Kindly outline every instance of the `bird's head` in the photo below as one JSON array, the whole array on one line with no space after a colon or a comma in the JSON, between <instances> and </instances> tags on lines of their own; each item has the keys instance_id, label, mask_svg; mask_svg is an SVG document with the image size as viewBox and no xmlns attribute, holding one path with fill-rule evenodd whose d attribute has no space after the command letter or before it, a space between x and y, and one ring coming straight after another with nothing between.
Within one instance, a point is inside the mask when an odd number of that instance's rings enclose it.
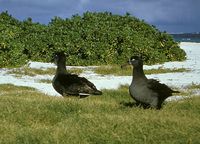
<instances>
[{"instance_id":1,"label":"bird's head","mask_svg":"<svg viewBox=\"0 0 200 144\"><path fill-rule=\"evenodd\" d=\"M65 51L60 51L62 52L57 52L53 54L51 62L55 63L57 65L58 62L61 61L65 62L66 60L66 56L64 52Z\"/></svg>"},{"instance_id":2,"label":"bird's head","mask_svg":"<svg viewBox=\"0 0 200 144\"><path fill-rule=\"evenodd\" d=\"M131 56L129 60L127 61L128 62L122 65L121 64L121 68L122 68L128 65L132 65L132 66L136 67L140 65L142 66L143 64L142 56Z\"/></svg>"},{"instance_id":3,"label":"bird's head","mask_svg":"<svg viewBox=\"0 0 200 144\"><path fill-rule=\"evenodd\" d=\"M135 67L140 65L144 65L143 64L142 56L132 56L129 60L129 64L134 66Z\"/></svg>"}]
</instances>

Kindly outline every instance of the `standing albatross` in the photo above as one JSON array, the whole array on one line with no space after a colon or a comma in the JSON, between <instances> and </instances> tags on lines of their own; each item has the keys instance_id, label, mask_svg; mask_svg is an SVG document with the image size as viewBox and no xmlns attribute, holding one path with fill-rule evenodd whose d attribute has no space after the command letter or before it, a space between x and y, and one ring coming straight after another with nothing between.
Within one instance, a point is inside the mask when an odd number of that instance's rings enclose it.
<instances>
[{"instance_id":1,"label":"standing albatross","mask_svg":"<svg viewBox=\"0 0 200 144\"><path fill-rule=\"evenodd\" d=\"M171 94L173 93L179 93L179 91L175 91L170 88L166 85L161 83L158 81L154 79L147 79L147 78L144 73L143 68L143 61L141 57L137 56L132 56L128 63L134 67L133 70L133 76L131 84L129 87L129 92L131 96L136 102L136 103L141 105L146 108L146 107L157 108L155 109L160 109L165 99L173 95Z\"/></svg>"},{"instance_id":2,"label":"standing albatross","mask_svg":"<svg viewBox=\"0 0 200 144\"><path fill-rule=\"evenodd\" d=\"M66 72L66 67L65 65L66 61L66 57L64 53L65 52L59 52L54 55L54 61L57 66L56 73L53 79L52 84L54 88L57 92L63 96L80 96L80 98L86 97L90 95L101 95L102 93L101 91L97 90L97 89L94 84L85 78L83 77L79 77L79 76L75 74L71 74Z\"/></svg>"}]
</instances>

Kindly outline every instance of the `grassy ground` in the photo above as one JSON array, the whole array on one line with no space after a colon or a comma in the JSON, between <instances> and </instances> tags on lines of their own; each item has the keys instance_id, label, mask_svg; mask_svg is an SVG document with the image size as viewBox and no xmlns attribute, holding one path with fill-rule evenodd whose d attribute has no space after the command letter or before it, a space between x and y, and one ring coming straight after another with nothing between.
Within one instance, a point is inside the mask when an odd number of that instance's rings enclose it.
<instances>
[{"instance_id":1,"label":"grassy ground","mask_svg":"<svg viewBox=\"0 0 200 144\"><path fill-rule=\"evenodd\" d=\"M132 67L130 66L124 67L123 70L120 66L116 65L111 65L113 66L101 66L94 69L95 73L105 75L112 74L110 75L123 76L131 76L132 74ZM190 70L183 68L174 69L162 68L158 68L160 69L156 69L144 70L144 73L147 74L169 73L183 72L187 72Z\"/></svg>"},{"instance_id":2,"label":"grassy ground","mask_svg":"<svg viewBox=\"0 0 200 144\"><path fill-rule=\"evenodd\" d=\"M100 66L95 68L91 68L91 70L98 74L105 75L109 75L109 74L117 76L131 76L132 74L132 67L130 66L128 66L122 69L119 65L113 65L111 66ZM40 69L36 69L27 67L22 67L20 68L16 68L10 69L9 74L14 74L19 77L20 77L23 75L35 76L38 75L46 75L44 74L54 75L56 71L55 68L49 68L45 70ZM184 68L172 69L162 68L158 68L160 69L156 69L144 70L145 74L150 74L167 73L184 72L188 72L189 70ZM79 74L83 72L84 70L80 68L70 68L72 69L67 69L68 72L71 73Z\"/></svg>"},{"instance_id":3,"label":"grassy ground","mask_svg":"<svg viewBox=\"0 0 200 144\"><path fill-rule=\"evenodd\" d=\"M128 93L127 86L124 86L117 90L104 90L102 96L91 96L83 99L73 98L52 97L39 93L32 88L24 87L18 87L11 85L0 85L0 144L9 143L25 144L32 143L36 144L39 143L56 143L71 144L84 143L113 144L125 143L158 144L162 144L199 143L200 135L200 98L197 97L186 100L166 103L161 110L148 109L144 109L133 106L133 108L127 105L133 102Z\"/></svg>"},{"instance_id":4,"label":"grassy ground","mask_svg":"<svg viewBox=\"0 0 200 144\"><path fill-rule=\"evenodd\" d=\"M26 67L20 67L22 68L17 68L9 69L11 70L7 73L12 74L14 74L18 76L19 77L23 76L24 75L32 76L41 75L54 75L56 73L56 69L54 68L49 68L44 70L42 69L37 69ZM83 72L83 70L78 68L70 68L72 69L68 69L67 72L72 73L79 74Z\"/></svg>"}]
</instances>

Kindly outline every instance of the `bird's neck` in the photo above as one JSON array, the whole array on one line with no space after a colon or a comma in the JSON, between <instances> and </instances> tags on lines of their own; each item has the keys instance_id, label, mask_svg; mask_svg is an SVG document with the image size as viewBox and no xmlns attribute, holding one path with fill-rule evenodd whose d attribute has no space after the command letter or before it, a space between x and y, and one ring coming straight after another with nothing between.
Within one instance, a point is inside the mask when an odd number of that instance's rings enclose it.
<instances>
[{"instance_id":1,"label":"bird's neck","mask_svg":"<svg viewBox=\"0 0 200 144\"><path fill-rule=\"evenodd\" d=\"M66 71L65 61L58 61L57 68L57 73L65 73Z\"/></svg>"},{"instance_id":2,"label":"bird's neck","mask_svg":"<svg viewBox=\"0 0 200 144\"><path fill-rule=\"evenodd\" d=\"M133 79L134 81L141 80L146 80L147 79L145 75L143 70L143 66L138 66L140 67L135 68L137 67L133 68Z\"/></svg>"}]
</instances>

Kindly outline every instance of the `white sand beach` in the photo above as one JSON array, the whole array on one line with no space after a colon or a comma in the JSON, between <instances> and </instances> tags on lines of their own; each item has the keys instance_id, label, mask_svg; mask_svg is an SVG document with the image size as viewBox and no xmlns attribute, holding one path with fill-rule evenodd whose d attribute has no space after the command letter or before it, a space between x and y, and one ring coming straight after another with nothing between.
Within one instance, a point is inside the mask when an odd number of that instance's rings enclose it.
<instances>
[{"instance_id":1,"label":"white sand beach","mask_svg":"<svg viewBox=\"0 0 200 144\"><path fill-rule=\"evenodd\" d=\"M168 68L172 69L177 68L185 68L189 70L189 72L168 73L162 74L157 74L147 75L148 78L153 78L158 80L162 83L164 83L172 87L183 88L189 85L194 84L200 84L200 43L193 43L183 42L179 44L181 48L184 49L187 54L187 60L182 62L168 62L163 64L155 65L150 66L144 65L144 69L156 69L161 67L164 68ZM53 88L51 84L46 83L42 83L38 80L45 79L51 80L53 77L53 75L41 75L33 76L33 77L25 75L21 77L16 77L15 74L10 74L6 73L10 70L3 68L1 69L0 70L0 84L12 84L20 86L25 86L32 87L36 89L41 92L51 96L60 96ZM93 73L91 70L92 67L77 67L79 68L83 68L85 69L83 73L79 75L87 78L95 84L98 89L117 89L120 85L129 84L131 83L132 77L130 76L120 76L106 75L104 76ZM48 68L55 67L55 65L51 63L31 62L29 62L29 67L34 68L40 69L44 69ZM73 66L67 66L67 68L73 68Z\"/></svg>"}]
</instances>

